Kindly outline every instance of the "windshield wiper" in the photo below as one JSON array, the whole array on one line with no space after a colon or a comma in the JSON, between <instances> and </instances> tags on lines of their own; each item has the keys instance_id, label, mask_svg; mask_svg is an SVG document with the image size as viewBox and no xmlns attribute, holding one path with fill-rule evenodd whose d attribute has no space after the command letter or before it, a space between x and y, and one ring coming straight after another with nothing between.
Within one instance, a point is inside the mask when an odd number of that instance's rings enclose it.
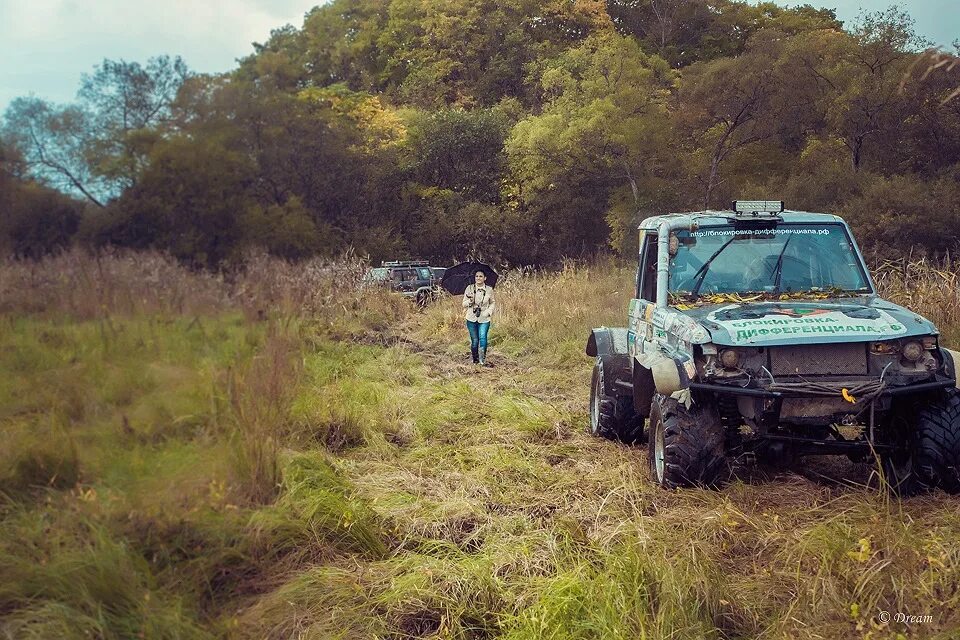
<instances>
[{"instance_id":1,"label":"windshield wiper","mask_svg":"<svg viewBox=\"0 0 960 640\"><path fill-rule=\"evenodd\" d=\"M698 270L693 277L696 281L691 293L692 297L696 299L700 289L705 279L709 266L719 255L721 253L733 242L737 235L733 235L730 239L723 244L720 248L709 257Z\"/></svg>"},{"instance_id":2,"label":"windshield wiper","mask_svg":"<svg viewBox=\"0 0 960 640\"><path fill-rule=\"evenodd\" d=\"M783 259L787 248L793 236L787 238L779 255L775 267L775 275L773 292L776 294L780 293L780 287L781 283Z\"/></svg>"}]
</instances>

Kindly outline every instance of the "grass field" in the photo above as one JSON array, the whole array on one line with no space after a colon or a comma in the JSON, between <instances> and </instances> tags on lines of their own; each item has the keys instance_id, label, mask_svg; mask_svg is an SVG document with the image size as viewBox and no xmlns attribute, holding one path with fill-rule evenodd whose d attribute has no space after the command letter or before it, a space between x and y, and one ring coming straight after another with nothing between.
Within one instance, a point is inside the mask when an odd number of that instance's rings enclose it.
<instances>
[{"instance_id":1,"label":"grass field","mask_svg":"<svg viewBox=\"0 0 960 640\"><path fill-rule=\"evenodd\" d=\"M70 254L40 266L0 265L0 636L15 638L706 638L954 638L960 636L960 515L957 499L940 493L899 501L867 486L870 466L820 459L791 470L760 470L720 491L660 491L648 482L645 450L593 439L585 433L590 362L582 348L590 326L621 324L633 270L609 264L571 266L552 274L510 272L498 290L500 305L491 333L490 368L472 367L457 300L446 300L420 313L390 295L355 288L358 262L290 267L261 259L232 282L185 272L159 257L117 257L98 263ZM888 295L932 317L949 339L960 336L958 289L949 271L923 264L886 266L877 279ZM930 618L912 623L879 620L880 611Z\"/></svg>"}]
</instances>

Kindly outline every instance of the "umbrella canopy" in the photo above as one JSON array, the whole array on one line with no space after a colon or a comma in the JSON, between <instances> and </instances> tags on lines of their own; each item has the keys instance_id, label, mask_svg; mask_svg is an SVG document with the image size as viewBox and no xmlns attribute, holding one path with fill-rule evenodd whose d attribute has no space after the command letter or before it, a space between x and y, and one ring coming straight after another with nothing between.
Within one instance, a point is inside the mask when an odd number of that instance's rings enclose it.
<instances>
[{"instance_id":1,"label":"umbrella canopy","mask_svg":"<svg viewBox=\"0 0 960 640\"><path fill-rule=\"evenodd\" d=\"M453 295L462 295L467 286L474 283L475 273L482 270L487 278L485 284L495 288L499 276L489 265L478 262L464 262L447 269L441 281L441 286Z\"/></svg>"}]
</instances>

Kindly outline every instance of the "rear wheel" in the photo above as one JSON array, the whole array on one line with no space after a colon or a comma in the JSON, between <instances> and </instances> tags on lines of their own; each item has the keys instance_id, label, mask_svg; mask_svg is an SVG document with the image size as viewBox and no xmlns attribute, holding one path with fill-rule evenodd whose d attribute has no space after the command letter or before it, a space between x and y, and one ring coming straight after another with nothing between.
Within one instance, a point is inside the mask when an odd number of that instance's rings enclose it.
<instances>
[{"instance_id":1,"label":"rear wheel","mask_svg":"<svg viewBox=\"0 0 960 640\"><path fill-rule=\"evenodd\" d=\"M728 465L725 448L725 431L715 407L696 403L689 409L673 398L656 394L651 405L648 456L652 478L658 484L667 488L695 486L717 487L726 480Z\"/></svg>"},{"instance_id":2,"label":"rear wheel","mask_svg":"<svg viewBox=\"0 0 960 640\"><path fill-rule=\"evenodd\" d=\"M630 444L636 443L643 437L643 418L635 413L631 396L606 394L603 367L601 359L597 358L592 377L590 400L590 430L593 435L610 439L615 439Z\"/></svg>"}]
</instances>

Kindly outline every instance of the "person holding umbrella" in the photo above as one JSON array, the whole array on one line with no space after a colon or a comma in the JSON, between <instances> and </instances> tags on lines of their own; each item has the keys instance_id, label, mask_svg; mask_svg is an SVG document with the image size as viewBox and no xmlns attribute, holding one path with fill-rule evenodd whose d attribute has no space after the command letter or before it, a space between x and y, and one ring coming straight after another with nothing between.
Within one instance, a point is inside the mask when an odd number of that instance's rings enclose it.
<instances>
[{"instance_id":1,"label":"person holding umbrella","mask_svg":"<svg viewBox=\"0 0 960 640\"><path fill-rule=\"evenodd\" d=\"M463 263L447 270L441 282L442 286L453 294L463 293L462 306L465 310L465 319L470 338L472 359L475 364L485 365L486 350L492 314L496 305L494 289L497 279L497 273L485 263Z\"/></svg>"},{"instance_id":2,"label":"person holding umbrella","mask_svg":"<svg viewBox=\"0 0 960 640\"><path fill-rule=\"evenodd\" d=\"M487 341L492 315L495 305L494 289L485 284L486 276L482 270L476 270L474 283L468 286L464 293L462 305L466 310L466 321L471 343L471 354L474 362L484 366L487 346Z\"/></svg>"}]
</instances>

